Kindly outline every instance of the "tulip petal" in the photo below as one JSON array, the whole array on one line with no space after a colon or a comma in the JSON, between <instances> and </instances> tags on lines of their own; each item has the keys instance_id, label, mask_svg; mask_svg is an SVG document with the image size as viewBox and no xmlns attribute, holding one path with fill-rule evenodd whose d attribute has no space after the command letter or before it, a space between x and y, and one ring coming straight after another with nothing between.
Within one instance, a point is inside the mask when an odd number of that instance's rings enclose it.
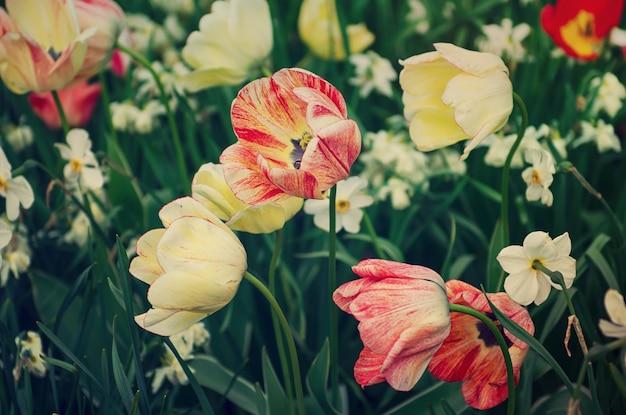
<instances>
[{"instance_id":1,"label":"tulip petal","mask_svg":"<svg viewBox=\"0 0 626 415\"><path fill-rule=\"evenodd\" d=\"M146 330L161 336L170 336L181 332L206 317L205 313L197 313L181 310L165 310L152 308L145 313L135 316L136 323L141 327Z\"/></svg>"},{"instance_id":2,"label":"tulip petal","mask_svg":"<svg viewBox=\"0 0 626 415\"><path fill-rule=\"evenodd\" d=\"M156 253L157 246L166 229L161 228L148 231L137 240L136 249L138 256L132 259L130 264L129 271L134 277L150 285L164 272L157 260Z\"/></svg>"},{"instance_id":3,"label":"tulip petal","mask_svg":"<svg viewBox=\"0 0 626 415\"><path fill-rule=\"evenodd\" d=\"M385 380L385 376L380 372L385 359L385 355L380 355L373 352L368 348L364 347L360 354L358 359L355 364L354 369L354 374L356 382L363 387L372 385L386 381Z\"/></svg>"}]
</instances>

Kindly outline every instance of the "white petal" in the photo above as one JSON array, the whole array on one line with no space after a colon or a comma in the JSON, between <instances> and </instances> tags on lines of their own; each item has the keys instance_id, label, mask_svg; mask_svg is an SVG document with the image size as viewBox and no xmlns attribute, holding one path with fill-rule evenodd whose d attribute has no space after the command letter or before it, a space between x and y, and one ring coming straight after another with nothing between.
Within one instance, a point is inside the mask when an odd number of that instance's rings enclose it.
<instances>
[{"instance_id":1,"label":"white petal","mask_svg":"<svg viewBox=\"0 0 626 415\"><path fill-rule=\"evenodd\" d=\"M162 336L170 336L181 332L190 327L207 316L202 313L196 313L178 310L165 310L152 308L143 314L135 316L135 320L137 324L146 330Z\"/></svg>"},{"instance_id":2,"label":"white petal","mask_svg":"<svg viewBox=\"0 0 626 415\"><path fill-rule=\"evenodd\" d=\"M623 296L617 291L613 289L608 289L605 295L604 303L607 313L612 322L622 326L626 326L626 307Z\"/></svg>"},{"instance_id":3,"label":"white petal","mask_svg":"<svg viewBox=\"0 0 626 415\"><path fill-rule=\"evenodd\" d=\"M528 269L527 271L509 275L504 282L504 290L513 300L519 304L526 306L533 302L537 296L539 289L539 284L532 270Z\"/></svg>"},{"instance_id":4,"label":"white petal","mask_svg":"<svg viewBox=\"0 0 626 415\"><path fill-rule=\"evenodd\" d=\"M552 240L546 232L539 231L535 231L526 236L523 242L523 246L527 256L531 259L553 259L557 257L557 250Z\"/></svg>"},{"instance_id":5,"label":"white petal","mask_svg":"<svg viewBox=\"0 0 626 415\"><path fill-rule=\"evenodd\" d=\"M351 209L351 210L340 216L342 221L342 225L345 230L350 233L358 233L360 229L360 223L362 219L363 215L363 211L359 209Z\"/></svg>"},{"instance_id":6,"label":"white petal","mask_svg":"<svg viewBox=\"0 0 626 415\"><path fill-rule=\"evenodd\" d=\"M510 273L516 273L530 269L530 260L522 246L516 245L512 245L502 249L496 258L505 272Z\"/></svg>"}]
</instances>

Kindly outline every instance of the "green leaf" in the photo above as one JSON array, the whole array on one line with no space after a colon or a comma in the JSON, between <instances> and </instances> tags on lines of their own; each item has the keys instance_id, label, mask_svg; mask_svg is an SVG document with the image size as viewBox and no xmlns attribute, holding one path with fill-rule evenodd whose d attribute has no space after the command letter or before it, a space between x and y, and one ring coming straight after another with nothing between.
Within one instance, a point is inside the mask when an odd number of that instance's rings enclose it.
<instances>
[{"instance_id":1,"label":"green leaf","mask_svg":"<svg viewBox=\"0 0 626 415\"><path fill-rule=\"evenodd\" d=\"M326 338L322 347L313 361L309 370L306 376L306 385L308 390L323 410L325 414L340 414L340 412L333 408L332 404L330 403L327 391L327 387L329 372L330 351L329 350L329 339Z\"/></svg>"},{"instance_id":2,"label":"green leaf","mask_svg":"<svg viewBox=\"0 0 626 415\"><path fill-rule=\"evenodd\" d=\"M244 410L255 415L261 415L257 406L257 395L254 385L245 379L238 377L233 381L236 373L224 367L215 357L202 354L195 354L193 360L189 361L189 367L193 369L198 381L202 386L212 390L222 395L226 394L225 397L230 401Z\"/></svg>"},{"instance_id":3,"label":"green leaf","mask_svg":"<svg viewBox=\"0 0 626 415\"><path fill-rule=\"evenodd\" d=\"M261 388L260 384L258 382L254 384L255 390L255 395L256 393L255 401L257 409L257 413L260 415L268 415L267 403L267 399Z\"/></svg>"},{"instance_id":4,"label":"green leaf","mask_svg":"<svg viewBox=\"0 0 626 415\"><path fill-rule=\"evenodd\" d=\"M594 240L585 253L585 254L598 269L610 288L618 290L620 289L617 279L609 264L601 252L602 248L610 241L610 237L605 234L599 234Z\"/></svg>"},{"instance_id":5,"label":"green leaf","mask_svg":"<svg viewBox=\"0 0 626 415\"><path fill-rule=\"evenodd\" d=\"M117 349L115 331L116 326L115 325L116 321L114 318L112 329L112 339L111 360L114 378L117 389L122 399L122 403L126 409L127 413L131 413L131 408L133 404L133 396L131 384L127 377L119 356Z\"/></svg>"},{"instance_id":6,"label":"green leaf","mask_svg":"<svg viewBox=\"0 0 626 415\"><path fill-rule=\"evenodd\" d=\"M470 178L469 179L468 183L478 190L480 193L488 199L500 205L502 199L500 192L495 190L483 183L474 179Z\"/></svg>"},{"instance_id":7,"label":"green leaf","mask_svg":"<svg viewBox=\"0 0 626 415\"><path fill-rule=\"evenodd\" d=\"M456 279L460 279L464 272L470 264L474 261L475 257L474 255L464 254L457 257L450 267L448 277L449 280Z\"/></svg>"},{"instance_id":8,"label":"green leaf","mask_svg":"<svg viewBox=\"0 0 626 415\"><path fill-rule=\"evenodd\" d=\"M495 292L499 291L499 286L503 276L504 276L504 272L496 259L498 254L505 245L502 235L502 225L501 220L498 220L494 229L489 247L487 263L487 279L486 284L488 292Z\"/></svg>"},{"instance_id":9,"label":"green leaf","mask_svg":"<svg viewBox=\"0 0 626 415\"><path fill-rule=\"evenodd\" d=\"M540 335L539 336L539 341L543 343L547 337L552 331L556 325L561 319L566 309L567 305L566 300L564 295L558 295L558 296L546 318ZM577 290L576 287L572 287L567 290L572 299Z\"/></svg>"},{"instance_id":10,"label":"green leaf","mask_svg":"<svg viewBox=\"0 0 626 415\"><path fill-rule=\"evenodd\" d=\"M262 356L262 368L265 393L267 401L269 413L271 415L280 415L288 412L286 406L286 402L288 402L285 392L272 366L265 349L263 349Z\"/></svg>"},{"instance_id":11,"label":"green leaf","mask_svg":"<svg viewBox=\"0 0 626 415\"><path fill-rule=\"evenodd\" d=\"M552 415L569 414L568 407L570 402L571 396L566 388L561 387L557 392L551 395L544 396L536 400L536 401L531 409L531 415L543 415L548 414ZM589 394L589 390L583 386L579 395L581 408L592 408L592 403ZM583 409L582 413L586 414L591 413Z\"/></svg>"},{"instance_id":12,"label":"green leaf","mask_svg":"<svg viewBox=\"0 0 626 415\"><path fill-rule=\"evenodd\" d=\"M392 242L387 239L378 236L377 241L383 251L389 255L390 259L395 261L402 262L404 261L404 256L400 248ZM355 240L359 240L368 242L372 242L371 236L367 234L348 234L343 236L343 239L348 240L352 239Z\"/></svg>"},{"instance_id":13,"label":"green leaf","mask_svg":"<svg viewBox=\"0 0 626 415\"><path fill-rule=\"evenodd\" d=\"M397 406L386 412L382 415L408 415L423 414L429 409L431 414L445 414L447 409L452 409L456 413L461 413L468 407L463 398L461 392L461 382L437 382L437 383ZM442 399L446 401L447 408L441 406Z\"/></svg>"},{"instance_id":14,"label":"green leaf","mask_svg":"<svg viewBox=\"0 0 626 415\"><path fill-rule=\"evenodd\" d=\"M92 264L86 268L77 279L63 300L63 301L59 307L54 324L53 328L53 332L58 333L58 329L62 320L62 318L68 309L73 300L75 299L82 290L87 281L88 276L90 271L94 264Z\"/></svg>"}]
</instances>

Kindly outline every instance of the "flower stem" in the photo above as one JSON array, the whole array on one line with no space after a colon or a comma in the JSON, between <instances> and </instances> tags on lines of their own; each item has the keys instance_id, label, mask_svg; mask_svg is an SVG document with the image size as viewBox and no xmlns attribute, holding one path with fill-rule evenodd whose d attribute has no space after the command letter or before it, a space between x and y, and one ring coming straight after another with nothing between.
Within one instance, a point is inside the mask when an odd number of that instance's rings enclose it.
<instances>
[{"instance_id":1,"label":"flower stem","mask_svg":"<svg viewBox=\"0 0 626 415\"><path fill-rule=\"evenodd\" d=\"M293 409L292 403L293 401L293 394L292 381L290 380L288 359L285 353L283 339L280 334L280 323L276 314L272 312L272 323L283 374L283 381L285 386L287 398L289 403L289 407ZM276 297L276 270L282 244L282 229L280 229L275 232L275 242L268 273L269 285L269 290L274 297Z\"/></svg>"},{"instance_id":2,"label":"flower stem","mask_svg":"<svg viewBox=\"0 0 626 415\"><path fill-rule=\"evenodd\" d=\"M293 372L293 379L296 391L296 396L298 407L298 413L301 415L305 415L304 397L299 362L294 339L288 322L277 301L268 288L258 279L253 275L247 271L244 273L244 278L254 286L267 300L273 312L278 318L283 330L288 346Z\"/></svg>"},{"instance_id":3,"label":"flower stem","mask_svg":"<svg viewBox=\"0 0 626 415\"><path fill-rule=\"evenodd\" d=\"M329 352L330 382L332 394L332 402L336 401L339 383L338 360L338 312L337 308L332 300L333 293L337 284L336 279L336 185L330 189L329 198L329 216L330 220L329 239L329 247L328 294L329 328Z\"/></svg>"},{"instance_id":4,"label":"flower stem","mask_svg":"<svg viewBox=\"0 0 626 415\"><path fill-rule=\"evenodd\" d=\"M161 102L165 108L173 141L179 173L181 177L182 183L187 183L189 180L180 137L175 119L168 100L162 83L158 73L154 69L151 64L146 58L134 51L120 44L116 44L116 48L127 54L145 67L152 75L159 90Z\"/></svg>"},{"instance_id":5,"label":"flower stem","mask_svg":"<svg viewBox=\"0 0 626 415\"><path fill-rule=\"evenodd\" d=\"M204 414L210 415L214 414L206 396L197 380L182 357L181 357L176 348L172 343L169 337L164 337L163 340L164 342L173 354L179 363L189 381L189 383L197 397L201 407Z\"/></svg>"},{"instance_id":6,"label":"flower stem","mask_svg":"<svg viewBox=\"0 0 626 415\"><path fill-rule=\"evenodd\" d=\"M504 164L502 174L501 201L502 236L502 242L505 246L509 244L509 226L508 213L509 198L508 194L509 186L510 166L515 153L520 145L526 129L528 125L528 113L525 105L522 99L517 93L513 92L513 100L518 106L521 112L522 119L520 128L515 141L510 149Z\"/></svg>"},{"instance_id":7,"label":"flower stem","mask_svg":"<svg viewBox=\"0 0 626 415\"><path fill-rule=\"evenodd\" d=\"M522 99L517 93L513 92L513 101L519 106L522 118L521 122L521 126L515 141L510 149L504 164L502 172L501 195L501 240L502 246L508 246L510 241L509 222L509 185L510 167L515 153L519 147L524 136L528 123L528 113L525 105ZM496 292L501 289L504 279L504 273L501 274L496 287Z\"/></svg>"},{"instance_id":8,"label":"flower stem","mask_svg":"<svg viewBox=\"0 0 626 415\"><path fill-rule=\"evenodd\" d=\"M56 90L52 90L51 92L56 106L59 114L64 134L66 137L68 133L70 128L69 129L69 124L58 93Z\"/></svg>"},{"instance_id":9,"label":"flower stem","mask_svg":"<svg viewBox=\"0 0 626 415\"><path fill-rule=\"evenodd\" d=\"M479 311L469 307L457 304L450 304L450 312L457 312L469 315L478 319L487 326L494 336L502 351L507 373L507 383L509 398L508 397L507 415L514 415L515 411L515 402L516 398L515 393L515 380L512 362L510 354L504 337L502 333L491 318Z\"/></svg>"},{"instance_id":10,"label":"flower stem","mask_svg":"<svg viewBox=\"0 0 626 415\"><path fill-rule=\"evenodd\" d=\"M372 243L377 255L381 259L387 259L387 257L383 250L381 249L375 229L369 216L365 210L363 210L363 219L366 227L371 239Z\"/></svg>"}]
</instances>

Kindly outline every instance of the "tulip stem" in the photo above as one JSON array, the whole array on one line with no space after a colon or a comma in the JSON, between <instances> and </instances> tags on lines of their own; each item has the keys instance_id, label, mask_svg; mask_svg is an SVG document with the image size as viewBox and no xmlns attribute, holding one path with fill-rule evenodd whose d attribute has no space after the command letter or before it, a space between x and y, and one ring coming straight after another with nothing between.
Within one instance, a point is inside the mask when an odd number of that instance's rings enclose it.
<instances>
[{"instance_id":1,"label":"tulip stem","mask_svg":"<svg viewBox=\"0 0 626 415\"><path fill-rule=\"evenodd\" d=\"M457 304L449 304L450 312L457 312L469 315L478 319L487 326L495 338L502 351L507 373L508 398L507 415L514 415L515 411L515 380L512 362L506 341L502 332L499 328L501 325L497 324L489 317L483 313L470 307Z\"/></svg>"},{"instance_id":2,"label":"tulip stem","mask_svg":"<svg viewBox=\"0 0 626 415\"><path fill-rule=\"evenodd\" d=\"M368 232L370 235L371 240L377 256L381 259L388 259L384 252L381 248L375 229L371 220L369 216L365 210L363 210L363 219Z\"/></svg>"},{"instance_id":3,"label":"tulip stem","mask_svg":"<svg viewBox=\"0 0 626 415\"><path fill-rule=\"evenodd\" d=\"M329 217L330 221L329 226L329 247L328 293L329 329L329 354L330 382L332 397L332 403L334 404L337 398L339 382L338 362L338 312L337 308L332 300L333 293L337 285L336 276L336 184L329 190Z\"/></svg>"},{"instance_id":4,"label":"tulip stem","mask_svg":"<svg viewBox=\"0 0 626 415\"><path fill-rule=\"evenodd\" d=\"M293 396L293 389L291 379L290 381L289 366L287 356L285 352L283 340L280 333L280 323L276 314L272 312L272 321L275 338L281 364L283 375L283 379L290 408L292 408ZM274 297L276 297L276 270L282 244L282 229L278 229L275 233L275 242L268 274L269 286L269 290Z\"/></svg>"},{"instance_id":5,"label":"tulip stem","mask_svg":"<svg viewBox=\"0 0 626 415\"><path fill-rule=\"evenodd\" d=\"M298 413L301 415L306 415L304 403L304 397L299 363L294 338L287 320L280 306L271 292L261 281L249 272L247 270L244 274L244 278L254 286L267 300L273 312L278 318L283 330L288 347L293 371L293 379L296 391L296 397L298 405Z\"/></svg>"},{"instance_id":6,"label":"tulip stem","mask_svg":"<svg viewBox=\"0 0 626 415\"><path fill-rule=\"evenodd\" d=\"M503 246L508 246L510 237L509 232L509 180L511 163L514 155L521 143L528 125L528 112L523 100L517 93L513 92L513 100L518 106L520 110L522 118L521 122L521 126L515 141L510 149L504 164L502 173L501 196L501 232ZM504 274L502 274L495 291L499 291L501 286L502 286Z\"/></svg>"},{"instance_id":7,"label":"tulip stem","mask_svg":"<svg viewBox=\"0 0 626 415\"><path fill-rule=\"evenodd\" d=\"M175 119L172 111L164 88L159 75L154 69L149 61L140 54L118 43L116 48L125 53L141 64L151 73L160 92L159 97L163 106L164 106L172 136L180 176L181 176L182 183L187 183L189 180L180 137Z\"/></svg>"},{"instance_id":8,"label":"tulip stem","mask_svg":"<svg viewBox=\"0 0 626 415\"><path fill-rule=\"evenodd\" d=\"M62 126L64 132L64 136L67 136L68 133L70 128L69 125L67 118L57 91L52 89L51 93L58 111Z\"/></svg>"}]
</instances>

